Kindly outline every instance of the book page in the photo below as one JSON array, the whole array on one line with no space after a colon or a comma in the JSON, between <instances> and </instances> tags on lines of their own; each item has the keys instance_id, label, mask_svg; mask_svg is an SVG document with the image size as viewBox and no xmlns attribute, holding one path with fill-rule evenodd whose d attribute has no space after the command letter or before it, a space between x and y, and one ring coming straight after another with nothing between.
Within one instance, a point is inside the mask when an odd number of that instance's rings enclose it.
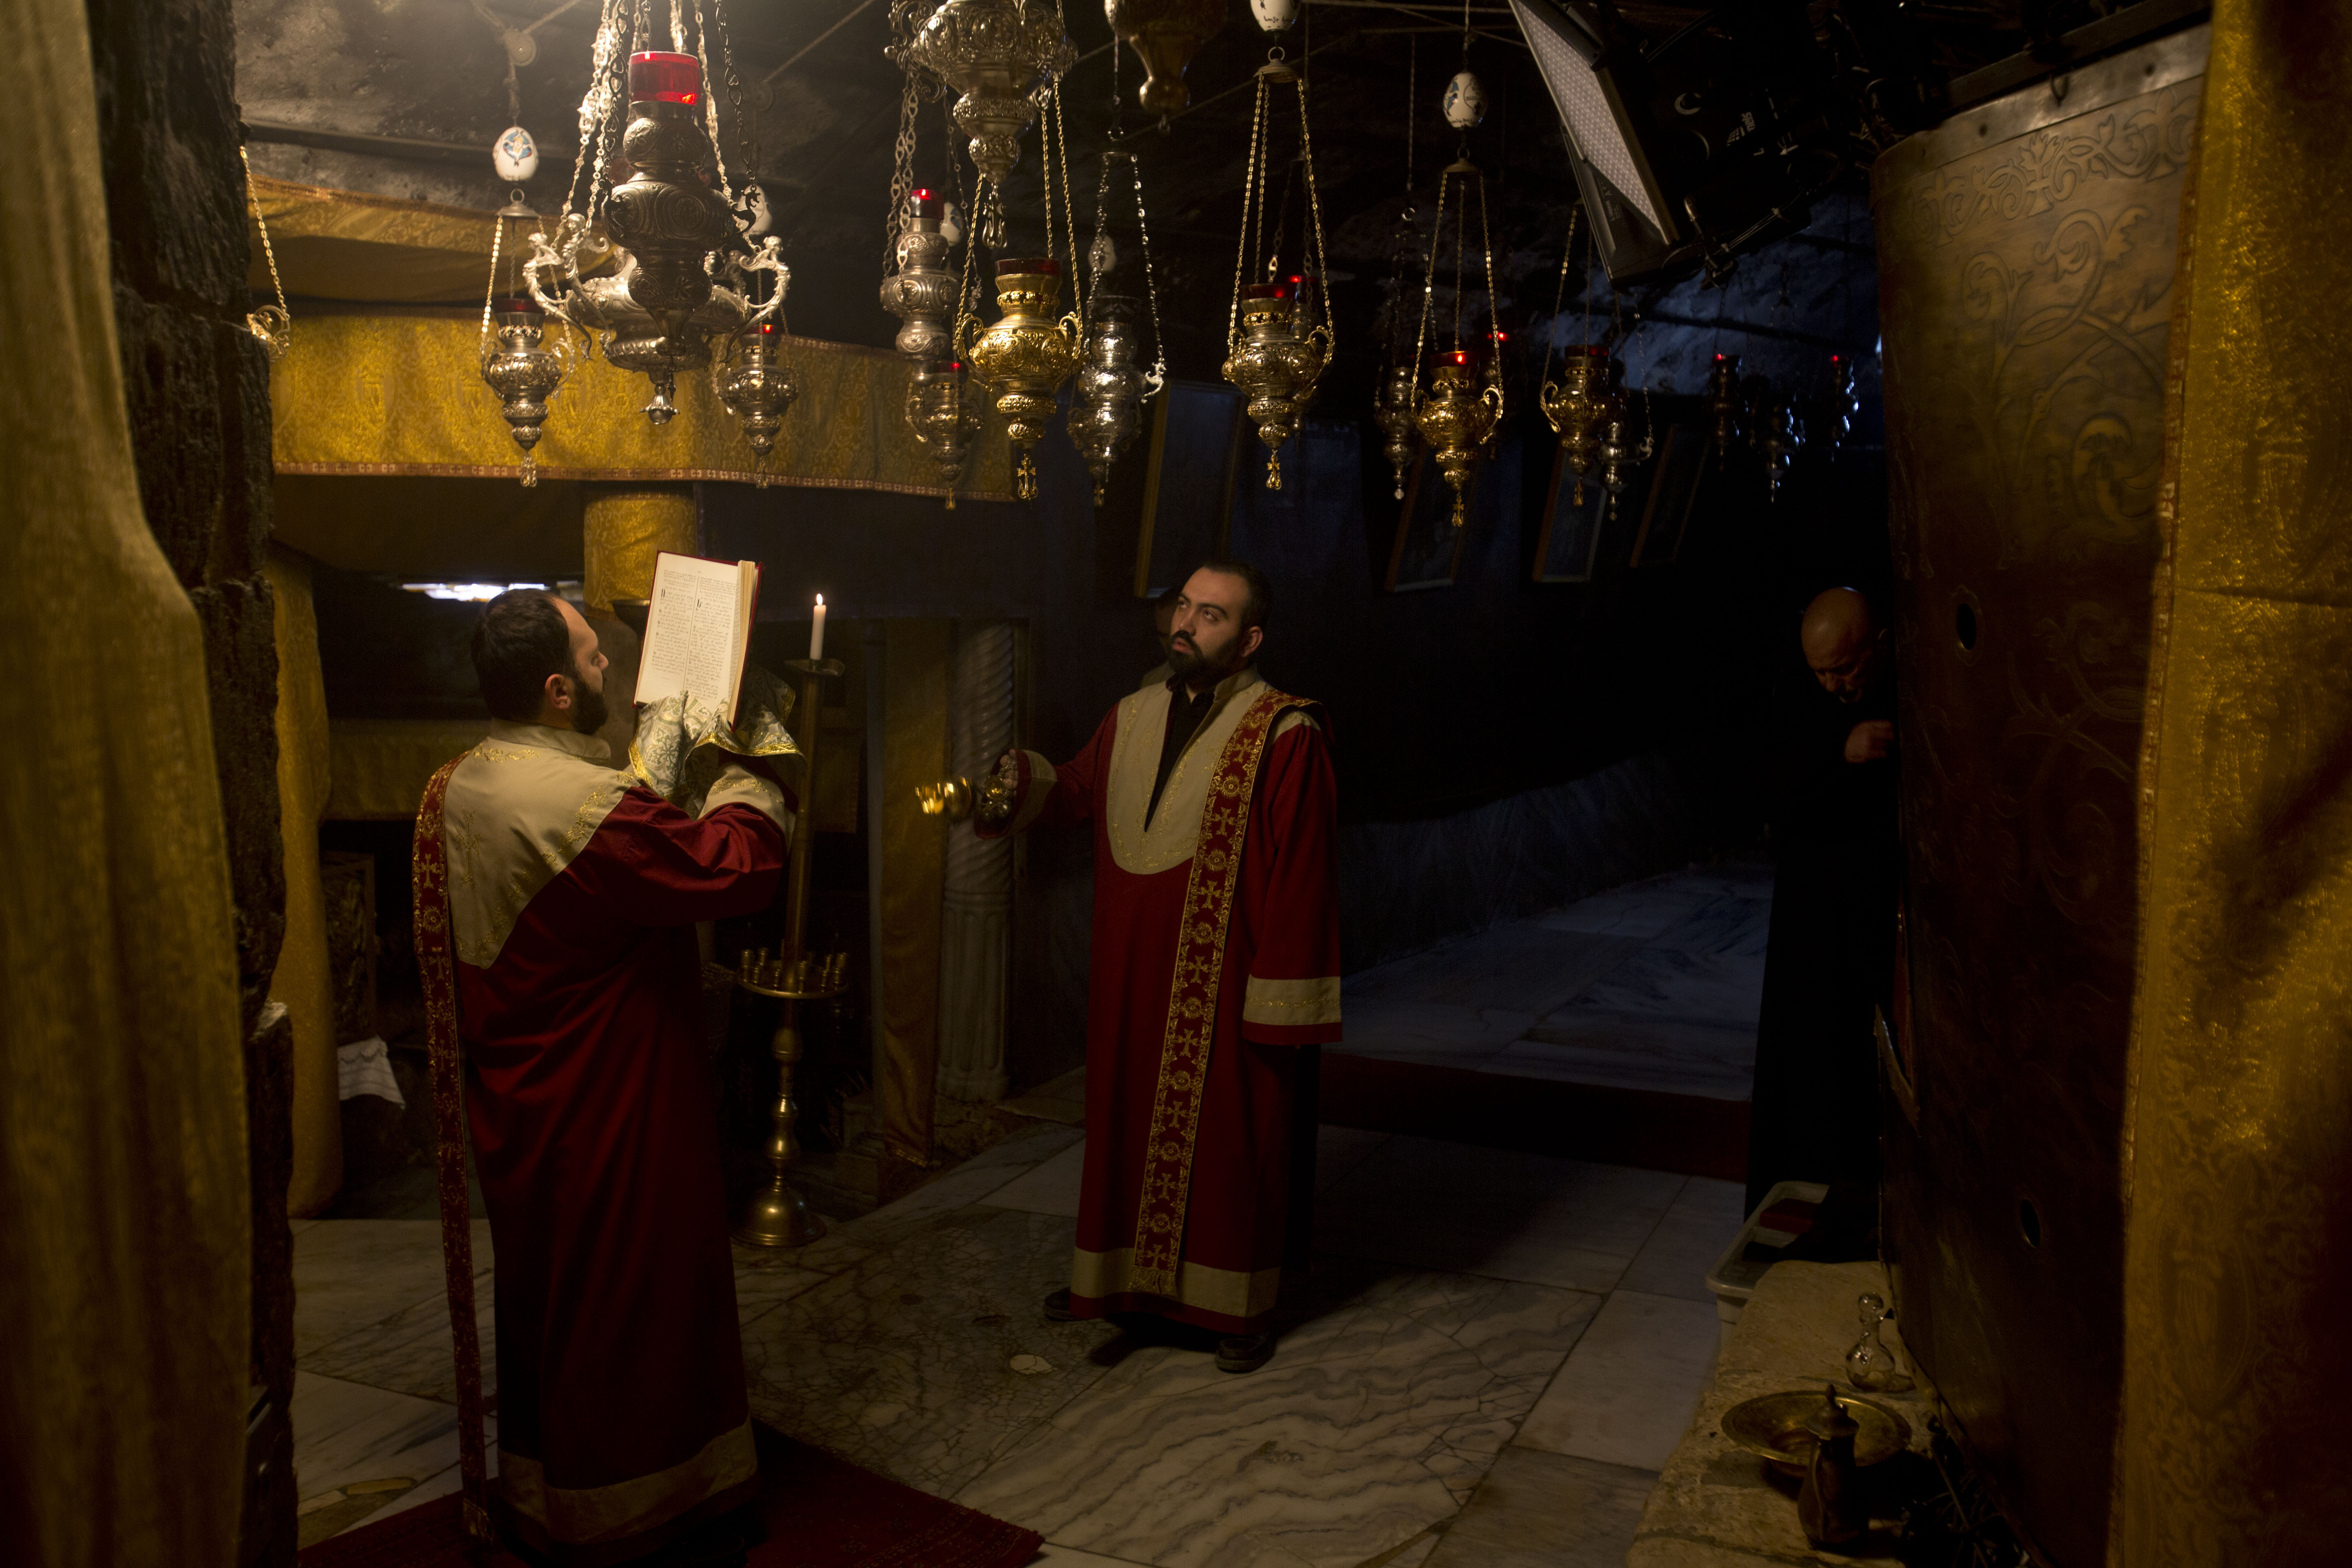
<instances>
[{"instance_id":1,"label":"book page","mask_svg":"<svg viewBox=\"0 0 2352 1568\"><path fill-rule=\"evenodd\" d=\"M738 616L734 631L734 683L730 689L729 711L731 719L739 703L742 670L747 659L750 635L756 617L761 569L757 563L746 560L738 562Z\"/></svg>"},{"instance_id":2,"label":"book page","mask_svg":"<svg viewBox=\"0 0 2352 1568\"><path fill-rule=\"evenodd\" d=\"M741 577L737 565L663 552L657 558L635 700L643 704L681 694L701 697L730 712L738 687L741 659L740 640Z\"/></svg>"}]
</instances>

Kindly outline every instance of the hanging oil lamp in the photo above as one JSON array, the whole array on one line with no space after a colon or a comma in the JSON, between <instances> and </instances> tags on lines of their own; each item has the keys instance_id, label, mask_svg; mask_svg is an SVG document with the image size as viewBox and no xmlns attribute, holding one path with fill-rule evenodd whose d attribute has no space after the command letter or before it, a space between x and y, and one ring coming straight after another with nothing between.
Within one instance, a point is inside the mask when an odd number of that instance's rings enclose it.
<instances>
[{"instance_id":1,"label":"hanging oil lamp","mask_svg":"<svg viewBox=\"0 0 2352 1568\"><path fill-rule=\"evenodd\" d=\"M1055 410L1058 389L1073 374L1079 359L1078 322L1075 314L1056 319L1061 264L1052 257L1005 258L996 263L996 291L1002 317L972 340L965 357L993 395L997 411L1005 417L1008 435L1021 451L1016 475L1016 494L1025 500L1036 495L1036 474L1033 452Z\"/></svg>"},{"instance_id":2,"label":"hanging oil lamp","mask_svg":"<svg viewBox=\"0 0 2352 1568\"><path fill-rule=\"evenodd\" d=\"M782 334L776 321L764 321L736 336L733 353L713 366L713 388L729 413L740 421L747 442L758 462L760 486L768 484L764 460L772 449L784 416L798 395L797 383L780 358Z\"/></svg>"},{"instance_id":3,"label":"hanging oil lamp","mask_svg":"<svg viewBox=\"0 0 2352 1568\"><path fill-rule=\"evenodd\" d=\"M1732 447L1740 439L1743 400L1738 372L1740 358L1717 353L1714 359L1702 403L1712 423L1714 446L1718 468L1727 462Z\"/></svg>"},{"instance_id":4,"label":"hanging oil lamp","mask_svg":"<svg viewBox=\"0 0 2352 1568\"><path fill-rule=\"evenodd\" d=\"M957 276L941 265L954 243L942 230L943 199L928 188L917 188L908 195L905 222L896 246L897 271L881 283L880 303L904 323L894 342L898 352L920 366L940 358L949 347L959 283Z\"/></svg>"},{"instance_id":5,"label":"hanging oil lamp","mask_svg":"<svg viewBox=\"0 0 2352 1568\"><path fill-rule=\"evenodd\" d=\"M1294 433L1328 358L1321 339L1298 331L1297 304L1287 283L1245 285L1239 304L1241 332L1223 367L1223 376L1246 395L1245 412L1268 451L1265 489L1282 489L1279 449Z\"/></svg>"},{"instance_id":6,"label":"hanging oil lamp","mask_svg":"<svg viewBox=\"0 0 2352 1568\"><path fill-rule=\"evenodd\" d=\"M1082 362L1076 383L1066 429L1093 477L1095 504L1103 503L1110 464L1132 439L1140 421L1141 405L1165 386L1166 366L1160 331L1156 287L1139 168L1132 154L1111 150L1103 153L1099 170L1095 235L1087 256L1091 291L1081 315ZM1108 210L1113 164L1124 160L1130 175L1140 247L1140 261L1150 310L1156 361L1149 372L1136 368L1140 347L1133 324L1138 303L1132 297L1103 293L1104 275L1116 270L1121 258L1109 233Z\"/></svg>"},{"instance_id":7,"label":"hanging oil lamp","mask_svg":"<svg viewBox=\"0 0 2352 1568\"><path fill-rule=\"evenodd\" d=\"M1771 388L1769 383L1756 389L1753 444L1763 461L1768 494L1776 496L1794 454L1804 440L1789 395Z\"/></svg>"},{"instance_id":8,"label":"hanging oil lamp","mask_svg":"<svg viewBox=\"0 0 2352 1568\"><path fill-rule=\"evenodd\" d=\"M1392 469L1395 500L1404 499L1405 480L1415 453L1416 373L1412 363L1401 362L1391 366L1385 384L1374 408L1374 421L1383 434L1382 453Z\"/></svg>"},{"instance_id":9,"label":"hanging oil lamp","mask_svg":"<svg viewBox=\"0 0 2352 1568\"><path fill-rule=\"evenodd\" d=\"M1845 443L1851 438L1853 420L1858 409L1854 370L1852 361L1840 353L1830 356L1830 384L1821 402L1817 425L1820 438L1827 443L1827 457L1833 462Z\"/></svg>"},{"instance_id":10,"label":"hanging oil lamp","mask_svg":"<svg viewBox=\"0 0 2352 1568\"><path fill-rule=\"evenodd\" d=\"M1623 396L1613 398L1599 447L1601 482L1608 492L1612 508L1627 485L1633 470L1652 457L1655 448L1645 395L1643 400L1642 430L1637 437L1632 434L1632 414Z\"/></svg>"},{"instance_id":11,"label":"hanging oil lamp","mask_svg":"<svg viewBox=\"0 0 2352 1568\"><path fill-rule=\"evenodd\" d=\"M1538 402L1549 424L1559 437L1563 461L1575 477L1574 505L1583 505L1583 479L1594 475L1599 466L1601 438L1616 399L1613 384L1621 369L1603 345L1585 344L1568 348L1559 383L1545 382Z\"/></svg>"},{"instance_id":12,"label":"hanging oil lamp","mask_svg":"<svg viewBox=\"0 0 2352 1568\"><path fill-rule=\"evenodd\" d=\"M1245 178L1244 205L1223 378L1245 395L1246 411L1268 452L1265 488L1282 489L1279 447L1291 437L1335 349L1334 327L1320 280L1328 275L1308 127L1306 82L1277 47L1256 74L1252 150ZM1278 86L1295 89L1299 127L1297 160L1307 201L1299 245L1305 263L1291 284L1277 282L1282 243L1281 214L1268 214L1265 187L1272 159L1270 127L1271 95ZM1262 229L1267 231L1267 248L1262 259L1250 252Z\"/></svg>"},{"instance_id":13,"label":"hanging oil lamp","mask_svg":"<svg viewBox=\"0 0 2352 1568\"><path fill-rule=\"evenodd\" d=\"M1454 494L1450 523L1459 529L1466 521L1466 497L1480 451L1495 431L1502 411L1502 395L1497 387L1480 385L1474 353L1458 349L1439 355L1430 389L1416 412L1415 423Z\"/></svg>"},{"instance_id":14,"label":"hanging oil lamp","mask_svg":"<svg viewBox=\"0 0 2352 1568\"><path fill-rule=\"evenodd\" d=\"M1147 71L1136 100L1146 111L1166 116L1188 107L1191 93L1182 78L1191 61L1203 44L1222 27L1225 15L1225 0L1105 0L1104 11L1118 39L1130 46Z\"/></svg>"},{"instance_id":15,"label":"hanging oil lamp","mask_svg":"<svg viewBox=\"0 0 2352 1568\"><path fill-rule=\"evenodd\" d=\"M954 510L954 489L961 483L967 458L982 427L985 414L979 401L970 395L966 366L960 361L940 360L917 370L910 378L905 415L917 438L938 464L942 486L947 489L946 510Z\"/></svg>"},{"instance_id":16,"label":"hanging oil lamp","mask_svg":"<svg viewBox=\"0 0 2352 1568\"><path fill-rule=\"evenodd\" d=\"M977 205L982 242L994 250L1003 244L1003 182L1018 162L1020 138L1047 102L1053 88L1076 58L1058 11L1034 0L948 0L930 15L904 50L907 58L960 93L951 114L969 141L969 152L981 175Z\"/></svg>"},{"instance_id":17,"label":"hanging oil lamp","mask_svg":"<svg viewBox=\"0 0 2352 1568\"><path fill-rule=\"evenodd\" d=\"M479 370L484 381L499 395L501 413L521 454L520 481L525 488L536 486L537 471L533 449L540 441L550 402L573 365L567 341L559 335L552 349L543 342L549 316L527 297L500 300L488 314L488 326L494 331L498 346L485 351Z\"/></svg>"},{"instance_id":18,"label":"hanging oil lamp","mask_svg":"<svg viewBox=\"0 0 2352 1568\"><path fill-rule=\"evenodd\" d=\"M712 347L773 317L790 279L772 235L752 242L753 210L749 184L738 180L722 141L700 54L715 34L727 79L735 81L720 0L677 0L670 8L670 49L639 47L657 43L651 9L629 0L604 0L588 89L580 110L583 153L576 163L573 191L553 238L535 232L527 276L530 294L547 313L596 335L613 365L646 375L653 392L643 411L656 427L674 417L677 375L709 363ZM772 282L765 306L751 303L752 278L764 271ZM604 170L626 165L630 177L607 190Z\"/></svg>"},{"instance_id":19,"label":"hanging oil lamp","mask_svg":"<svg viewBox=\"0 0 2352 1568\"><path fill-rule=\"evenodd\" d=\"M1463 263L1467 237L1458 237L1454 255L1453 349L1438 357L1430 389L1418 406L1416 423L1455 494L1451 523L1458 528L1466 521L1466 493L1479 449L1492 437L1504 415L1504 392L1498 378L1486 377L1482 384L1475 356L1462 342ZM1416 343L1416 364L1427 337L1448 199L1454 201L1458 230L1465 223L1470 183L1475 181L1481 214L1481 236L1487 282L1489 324L1496 320L1493 263L1483 175L1465 158L1444 170L1424 287L1423 318Z\"/></svg>"}]
</instances>

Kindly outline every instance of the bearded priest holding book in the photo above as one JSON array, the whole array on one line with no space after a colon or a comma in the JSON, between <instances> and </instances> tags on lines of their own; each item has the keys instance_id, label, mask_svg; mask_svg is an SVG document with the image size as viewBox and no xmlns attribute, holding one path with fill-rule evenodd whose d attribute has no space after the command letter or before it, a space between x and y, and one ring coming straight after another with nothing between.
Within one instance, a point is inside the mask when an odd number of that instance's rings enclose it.
<instances>
[{"instance_id":1,"label":"bearded priest holding book","mask_svg":"<svg viewBox=\"0 0 2352 1568\"><path fill-rule=\"evenodd\" d=\"M543 1557L568 1563L611 1563L646 1554L752 1500L757 1483L702 1012L696 921L754 913L770 904L785 861L792 806L764 762L727 762L690 815L614 767L603 740L604 664L594 632L568 602L520 589L490 600L475 632L471 653L493 723L488 739L436 774L424 799L415 839L416 922L440 1127L444 1240L451 1283L468 1530L487 1535L478 1360L473 1326L457 1066L495 1247L499 1472L502 1523Z\"/></svg>"},{"instance_id":2,"label":"bearded priest holding book","mask_svg":"<svg viewBox=\"0 0 2352 1568\"><path fill-rule=\"evenodd\" d=\"M1339 1039L1334 773L1318 706L1270 687L1254 666L1272 600L1265 576L1247 563L1221 560L1203 564L1185 584L1170 631L1170 679L1129 696L1108 713L1079 756L1058 767L1035 752L1009 752L1000 764L987 835L1091 822L1095 860L1083 1184L1070 1288L1045 1298L1049 1319L1151 1313L1216 1339L1217 1366L1234 1373L1255 1371L1274 1353L1269 1324L1286 1260L1304 1260L1304 1235L1293 1214L1311 1203L1315 1079L1319 1046Z\"/></svg>"}]
</instances>

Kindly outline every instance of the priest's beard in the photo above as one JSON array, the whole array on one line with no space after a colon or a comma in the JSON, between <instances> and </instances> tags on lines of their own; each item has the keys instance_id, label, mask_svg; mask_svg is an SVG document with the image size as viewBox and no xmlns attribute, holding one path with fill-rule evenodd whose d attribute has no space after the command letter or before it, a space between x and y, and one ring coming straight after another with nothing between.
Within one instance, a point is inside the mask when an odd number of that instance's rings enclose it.
<instances>
[{"instance_id":1,"label":"priest's beard","mask_svg":"<svg viewBox=\"0 0 2352 1568\"><path fill-rule=\"evenodd\" d=\"M1213 686L1241 669L1247 657L1242 652L1243 633L1239 632L1215 651L1204 651L1184 633L1176 634L1169 646L1168 661L1172 676L1189 688Z\"/></svg>"},{"instance_id":2,"label":"priest's beard","mask_svg":"<svg viewBox=\"0 0 2352 1568\"><path fill-rule=\"evenodd\" d=\"M604 726L608 716L608 708L602 692L588 686L575 666L571 675L573 690L573 705L572 710L572 724L576 732L593 735Z\"/></svg>"}]
</instances>

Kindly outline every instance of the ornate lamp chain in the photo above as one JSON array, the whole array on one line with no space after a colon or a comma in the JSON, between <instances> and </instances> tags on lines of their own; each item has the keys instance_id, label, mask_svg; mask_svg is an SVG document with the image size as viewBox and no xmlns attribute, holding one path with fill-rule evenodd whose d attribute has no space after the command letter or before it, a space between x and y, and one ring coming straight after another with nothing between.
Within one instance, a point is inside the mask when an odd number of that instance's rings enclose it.
<instances>
[{"instance_id":1,"label":"ornate lamp chain","mask_svg":"<svg viewBox=\"0 0 2352 1568\"><path fill-rule=\"evenodd\" d=\"M1238 342L1238 300L1243 278L1250 269L1255 248L1255 210L1261 180L1260 159L1266 110L1268 88L1265 77L1258 77L1253 111L1251 142L1245 173L1244 208L1229 312L1228 348Z\"/></svg>"},{"instance_id":2,"label":"ornate lamp chain","mask_svg":"<svg viewBox=\"0 0 2352 1568\"><path fill-rule=\"evenodd\" d=\"M1139 164L1131 155L1129 160L1132 179L1149 303L1154 337L1153 391L1165 383L1166 369L1163 339L1157 297L1155 267L1152 259Z\"/></svg>"}]
</instances>

